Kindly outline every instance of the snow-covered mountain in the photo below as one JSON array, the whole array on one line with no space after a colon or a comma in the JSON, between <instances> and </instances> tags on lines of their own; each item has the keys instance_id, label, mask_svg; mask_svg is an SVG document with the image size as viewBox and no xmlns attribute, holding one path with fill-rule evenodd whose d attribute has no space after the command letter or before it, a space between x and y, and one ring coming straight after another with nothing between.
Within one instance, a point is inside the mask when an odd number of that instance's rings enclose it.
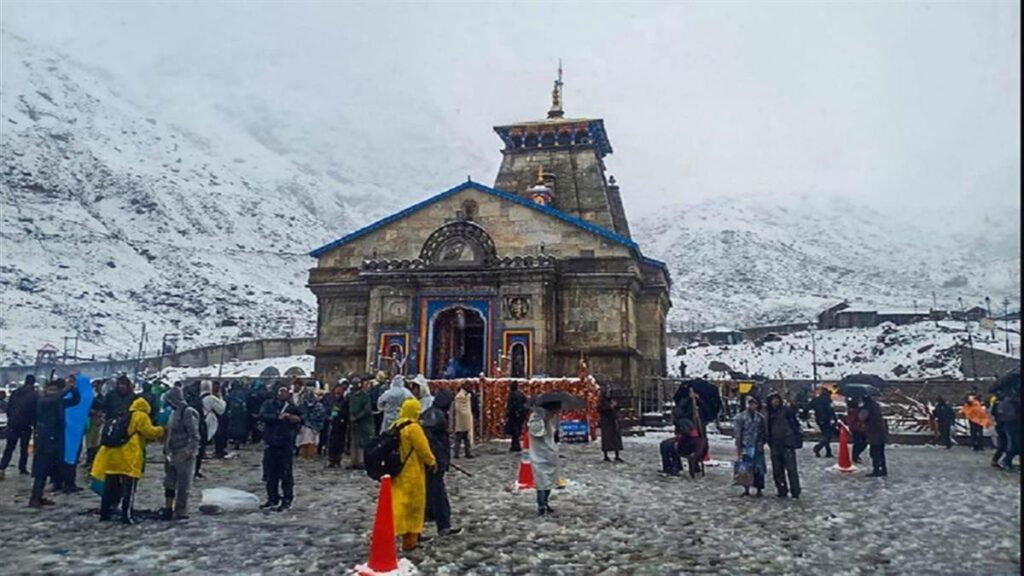
<instances>
[{"instance_id":1,"label":"snow-covered mountain","mask_svg":"<svg viewBox=\"0 0 1024 576\"><path fill-rule=\"evenodd\" d=\"M164 333L180 333L179 349L251 333L256 336L307 335L315 330L315 299L305 287L309 250L351 229L461 181L468 174L489 182L501 157L495 150L480 150L460 138L451 112L409 81L399 89L373 81L372 72L355 70L342 91L325 96L315 84L262 86L259 76L212 77L162 69L159 83L114 73L3 31L0 40L0 363L29 360L43 343L62 347L64 337L79 334L79 355L135 353L143 321L149 334L146 350L156 350ZM1020 221L1016 213L994 213L967 235L951 235L942 216L881 214L849 200L768 195L690 200L684 189L674 205L631 226L646 254L669 262L674 277L672 320L745 325L805 318L842 298L890 307L928 307L933 288L942 307L951 307L960 295L970 307L987 294L997 301L1019 293ZM623 201L630 207L628 182Z\"/></svg>"},{"instance_id":2,"label":"snow-covered mountain","mask_svg":"<svg viewBox=\"0 0 1024 576\"><path fill-rule=\"evenodd\" d=\"M846 298L856 306L906 310L926 310L933 305L932 291L940 309L957 309L961 297L966 308L984 304L984 296L991 297L993 312L1000 310L1003 297L1011 298L1011 310L1019 306L1020 280L1020 216L1016 211L994 211L980 222L950 222L950 214L926 210L913 214L884 213L842 197L806 195L723 196L669 207L635 223L635 235L648 255L668 262L674 280L670 321L682 328L723 324L738 327L809 320L822 310Z\"/></svg>"},{"instance_id":3,"label":"snow-covered mountain","mask_svg":"<svg viewBox=\"0 0 1024 576\"><path fill-rule=\"evenodd\" d=\"M147 350L156 349L164 333L180 333L179 348L234 337L246 331L261 336L313 333L316 301L305 287L309 249L395 209L398 200L443 189L473 170L478 157L445 137L440 113L426 101L409 118L384 124L377 108L357 110L339 103L339 112L329 123L313 112L306 127L276 122L272 105L256 92L235 107L213 98L207 107L177 108L130 97L125 80L3 31L0 92L2 147L0 151L0 362L27 360L45 343L63 347L62 337L79 334L79 355L135 351L143 322L147 323ZM362 102L374 99L365 89L352 97ZM383 94L375 106L390 106Z\"/></svg>"}]
</instances>

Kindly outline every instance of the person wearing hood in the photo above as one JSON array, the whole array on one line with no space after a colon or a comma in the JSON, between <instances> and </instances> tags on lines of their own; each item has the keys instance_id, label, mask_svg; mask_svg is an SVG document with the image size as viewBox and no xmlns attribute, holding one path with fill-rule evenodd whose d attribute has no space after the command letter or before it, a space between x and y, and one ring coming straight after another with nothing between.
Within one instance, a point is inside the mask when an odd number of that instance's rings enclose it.
<instances>
[{"instance_id":1,"label":"person wearing hood","mask_svg":"<svg viewBox=\"0 0 1024 576\"><path fill-rule=\"evenodd\" d=\"M32 469L33 483L29 505L35 509L54 502L43 498L43 491L48 476L58 483L62 479L65 439L65 409L77 405L81 398L73 379L66 380L51 380L46 384L43 396L36 403L34 450Z\"/></svg>"},{"instance_id":2,"label":"person wearing hood","mask_svg":"<svg viewBox=\"0 0 1024 576\"><path fill-rule=\"evenodd\" d=\"M435 470L436 466L436 458L431 450L429 442L419 421L421 407L419 401L411 397L404 400L400 407L398 417L391 423L391 429L398 430L399 440L399 453L403 455L404 461L401 471L393 480L393 511L395 534L402 538L402 551L409 551L418 547L419 537L423 530L426 506L426 488L425 469Z\"/></svg>"},{"instance_id":3,"label":"person wearing hood","mask_svg":"<svg viewBox=\"0 0 1024 576\"><path fill-rule=\"evenodd\" d=\"M349 423L349 409L348 380L343 378L336 385L328 398L329 402L328 424L326 434L329 435L327 450L329 468L340 468L342 456L345 450Z\"/></svg>"},{"instance_id":4,"label":"person wearing hood","mask_svg":"<svg viewBox=\"0 0 1024 576\"><path fill-rule=\"evenodd\" d=\"M734 418L734 436L738 460L749 463L753 469L753 486L758 497L762 496L765 483L764 478L766 470L764 454L764 447L767 437L767 426L764 416L760 413L761 403L755 396L751 395L747 397L747 409L742 412ZM744 496L749 496L749 486L744 486Z\"/></svg>"},{"instance_id":5,"label":"person wearing hood","mask_svg":"<svg viewBox=\"0 0 1024 576\"><path fill-rule=\"evenodd\" d=\"M127 429L127 441L118 446L102 445L96 457L91 472L93 477L104 482L104 490L101 501L100 521L110 521L112 511L119 500L121 504L121 520L127 524L135 524L132 514L135 493L139 479L142 477L145 458L145 449L148 442L162 439L166 430L162 427L153 425L150 419L151 408L144 398L136 397L129 408L130 419Z\"/></svg>"},{"instance_id":6,"label":"person wearing hood","mask_svg":"<svg viewBox=\"0 0 1024 576\"><path fill-rule=\"evenodd\" d=\"M103 421L103 381L97 380L92 383L94 394L89 413L89 424L85 435L86 461L82 466L89 471L101 445Z\"/></svg>"},{"instance_id":7,"label":"person wearing hood","mask_svg":"<svg viewBox=\"0 0 1024 576\"><path fill-rule=\"evenodd\" d=\"M371 442L375 432L375 423L370 394L370 388L374 381L368 378L362 379L358 376L353 376L353 382L352 391L348 399L349 421L351 429L351 457L350 468L361 469L364 465L364 450Z\"/></svg>"},{"instance_id":8,"label":"person wearing hood","mask_svg":"<svg viewBox=\"0 0 1024 576\"><path fill-rule=\"evenodd\" d=\"M454 399L454 427L455 437L454 458L459 458L459 446L464 444L465 456L468 460L473 457L470 451L473 441L474 419L472 408L472 400L471 389L469 383L463 383Z\"/></svg>"},{"instance_id":9,"label":"person wearing hood","mask_svg":"<svg viewBox=\"0 0 1024 576\"><path fill-rule=\"evenodd\" d=\"M426 518L435 522L438 535L442 536L459 533L461 528L451 528L451 510L444 480L445 475L449 467L451 449L450 444L448 412L453 401L453 395L450 390L443 389L431 397L431 405L424 411L421 406L420 424L423 428L436 461L436 468L426 472Z\"/></svg>"},{"instance_id":10,"label":"person wearing hood","mask_svg":"<svg viewBox=\"0 0 1024 576\"><path fill-rule=\"evenodd\" d=\"M529 413L526 396L519 390L518 383L513 381L509 385L509 393L506 408L506 415L505 432L510 436L511 440L510 452L522 452L521 443L522 430Z\"/></svg>"},{"instance_id":11,"label":"person wearing hood","mask_svg":"<svg viewBox=\"0 0 1024 576\"><path fill-rule=\"evenodd\" d=\"M419 400L421 407L421 414L427 412L432 405L434 398L430 389L428 380L422 374L418 374L409 380L414 397Z\"/></svg>"},{"instance_id":12,"label":"person wearing hood","mask_svg":"<svg viewBox=\"0 0 1024 576\"><path fill-rule=\"evenodd\" d=\"M195 464L195 459L199 449L200 441L198 412L187 405L183 391L177 386L167 391L163 397L164 402L171 407L172 411L167 423L164 445L164 477L165 501L164 518L182 520L188 518L188 501Z\"/></svg>"},{"instance_id":13,"label":"person wearing hood","mask_svg":"<svg viewBox=\"0 0 1024 576\"><path fill-rule=\"evenodd\" d=\"M263 459L264 477L266 482L267 500L260 508L281 511L287 510L291 505L294 498L294 483L293 470L294 444L297 430L302 424L301 411L291 401L291 392L285 384L278 387L276 397L265 402L261 409L261 419L264 424L264 439L265 447Z\"/></svg>"},{"instance_id":14,"label":"person wearing hood","mask_svg":"<svg viewBox=\"0 0 1024 576\"><path fill-rule=\"evenodd\" d=\"M530 436L529 449L529 456L536 488L538 514L543 515L555 513L549 505L550 492L558 483L558 455L555 434L559 424L559 404L534 405L526 426Z\"/></svg>"},{"instance_id":15,"label":"person wearing hood","mask_svg":"<svg viewBox=\"0 0 1024 576\"><path fill-rule=\"evenodd\" d=\"M29 374L25 379L23 385L16 389L11 395L8 402L8 426L6 434L6 441L2 459L0 459L0 481L4 478L6 469L9 465L16 447L20 447L18 467L19 473L23 475L28 475L28 447L36 420L36 409L39 398L35 385L35 376Z\"/></svg>"},{"instance_id":16,"label":"person wearing hood","mask_svg":"<svg viewBox=\"0 0 1024 576\"><path fill-rule=\"evenodd\" d=\"M789 494L795 499L799 497L801 491L795 450L802 447L803 435L797 416L797 411L793 406L785 404L778 393L773 393L767 397L767 442L770 450L773 480L776 486L778 497L784 498Z\"/></svg>"},{"instance_id":17,"label":"person wearing hood","mask_svg":"<svg viewBox=\"0 0 1024 576\"><path fill-rule=\"evenodd\" d=\"M951 406L947 403L943 397L938 397L936 405L932 412L932 416L936 422L939 435L939 443L949 449L952 447L952 436L951 432L956 416L955 412Z\"/></svg>"},{"instance_id":18,"label":"person wearing hood","mask_svg":"<svg viewBox=\"0 0 1024 576\"><path fill-rule=\"evenodd\" d=\"M383 413L382 427L380 428L380 432L390 429L392 425L398 418L401 407L405 400L413 398L412 393L404 386L404 377L401 375L396 375L392 378L390 388L379 397L376 404L377 408Z\"/></svg>"}]
</instances>

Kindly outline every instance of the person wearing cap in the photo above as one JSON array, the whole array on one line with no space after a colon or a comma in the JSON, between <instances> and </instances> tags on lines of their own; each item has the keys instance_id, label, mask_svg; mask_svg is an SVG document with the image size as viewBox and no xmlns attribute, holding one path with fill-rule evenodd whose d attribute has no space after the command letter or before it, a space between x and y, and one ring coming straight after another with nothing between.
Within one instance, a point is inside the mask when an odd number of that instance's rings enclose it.
<instances>
[{"instance_id":1,"label":"person wearing cap","mask_svg":"<svg viewBox=\"0 0 1024 576\"><path fill-rule=\"evenodd\" d=\"M764 447L767 436L767 427L765 419L761 412L761 401L752 395L747 398L747 409L734 418L734 435L737 452L737 459L752 464L753 470L753 486L758 497L763 496L766 468L764 452ZM744 486L744 496L750 496L749 486Z\"/></svg>"}]
</instances>

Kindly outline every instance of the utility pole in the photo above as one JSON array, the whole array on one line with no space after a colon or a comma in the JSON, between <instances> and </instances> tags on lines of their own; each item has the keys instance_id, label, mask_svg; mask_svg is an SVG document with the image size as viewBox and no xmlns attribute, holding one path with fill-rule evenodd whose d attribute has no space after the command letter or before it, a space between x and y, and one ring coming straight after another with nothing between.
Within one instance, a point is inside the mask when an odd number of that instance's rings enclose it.
<instances>
[{"instance_id":1,"label":"utility pole","mask_svg":"<svg viewBox=\"0 0 1024 576\"><path fill-rule=\"evenodd\" d=\"M1009 318L1008 309L1009 301L1008 297L1004 297L1003 303L1004 307L1004 330L1006 350L1007 355L1011 355L1011 350L1009 336L1009 331L1008 326Z\"/></svg>"},{"instance_id":2,"label":"utility pole","mask_svg":"<svg viewBox=\"0 0 1024 576\"><path fill-rule=\"evenodd\" d=\"M226 347L227 341L227 337L225 337L222 342L221 350L220 355L220 360L218 372L218 378L221 378L223 369L224 361L224 352Z\"/></svg>"},{"instance_id":3,"label":"utility pole","mask_svg":"<svg viewBox=\"0 0 1024 576\"><path fill-rule=\"evenodd\" d=\"M938 327L939 325L939 317L937 305L937 300L935 291L933 289L932 293L933 303L933 310L934 314L935 326Z\"/></svg>"},{"instance_id":4,"label":"utility pole","mask_svg":"<svg viewBox=\"0 0 1024 576\"><path fill-rule=\"evenodd\" d=\"M985 296L984 300L986 304L987 316L990 323L990 328L991 337L994 341L996 337L995 332L995 323L993 319L991 309L989 296Z\"/></svg>"},{"instance_id":5,"label":"utility pole","mask_svg":"<svg viewBox=\"0 0 1024 576\"><path fill-rule=\"evenodd\" d=\"M977 374L975 353L974 351L972 335L969 326L969 324L963 302L962 297L958 297L958 300L965 327L965 332L967 333L968 345L970 350L971 358L972 378L977 380Z\"/></svg>"},{"instance_id":6,"label":"utility pole","mask_svg":"<svg viewBox=\"0 0 1024 576\"><path fill-rule=\"evenodd\" d=\"M143 321L142 325L139 344L135 372L136 379L137 378L141 365L141 361L143 352L143 348L146 336L146 325Z\"/></svg>"},{"instance_id":7,"label":"utility pole","mask_svg":"<svg viewBox=\"0 0 1024 576\"><path fill-rule=\"evenodd\" d=\"M812 378L816 386L817 385L818 379L817 369L816 354L816 342L814 328L813 324L809 324L808 326L811 338L812 348Z\"/></svg>"},{"instance_id":8,"label":"utility pole","mask_svg":"<svg viewBox=\"0 0 1024 576\"><path fill-rule=\"evenodd\" d=\"M63 340L63 348L62 359L61 364L67 364L68 344L69 337L64 335Z\"/></svg>"},{"instance_id":9,"label":"utility pole","mask_svg":"<svg viewBox=\"0 0 1024 576\"><path fill-rule=\"evenodd\" d=\"M80 332L76 330L74 341L74 348L73 357L75 362L79 361L78 360L78 344Z\"/></svg>"}]
</instances>

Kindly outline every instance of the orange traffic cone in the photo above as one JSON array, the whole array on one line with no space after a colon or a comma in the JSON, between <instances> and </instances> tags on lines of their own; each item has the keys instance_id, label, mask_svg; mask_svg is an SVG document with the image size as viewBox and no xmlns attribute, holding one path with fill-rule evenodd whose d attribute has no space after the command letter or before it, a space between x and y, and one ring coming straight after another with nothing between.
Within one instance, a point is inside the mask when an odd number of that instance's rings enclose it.
<instances>
[{"instance_id":1,"label":"orange traffic cone","mask_svg":"<svg viewBox=\"0 0 1024 576\"><path fill-rule=\"evenodd\" d=\"M840 426L838 457L836 468L841 472L848 473L853 471L856 469L851 460L847 431L845 426Z\"/></svg>"},{"instance_id":2,"label":"orange traffic cone","mask_svg":"<svg viewBox=\"0 0 1024 576\"><path fill-rule=\"evenodd\" d=\"M392 503L392 484L390 475L384 475L381 480L378 501L370 547L369 559L367 563L355 567L355 573L362 575L376 575L392 573L397 571L399 567L394 528L394 523Z\"/></svg>"},{"instance_id":3,"label":"orange traffic cone","mask_svg":"<svg viewBox=\"0 0 1024 576\"><path fill-rule=\"evenodd\" d=\"M522 444L521 459L516 486L517 490L526 490L535 488L534 478L532 468L529 457L529 434L524 430Z\"/></svg>"}]
</instances>

